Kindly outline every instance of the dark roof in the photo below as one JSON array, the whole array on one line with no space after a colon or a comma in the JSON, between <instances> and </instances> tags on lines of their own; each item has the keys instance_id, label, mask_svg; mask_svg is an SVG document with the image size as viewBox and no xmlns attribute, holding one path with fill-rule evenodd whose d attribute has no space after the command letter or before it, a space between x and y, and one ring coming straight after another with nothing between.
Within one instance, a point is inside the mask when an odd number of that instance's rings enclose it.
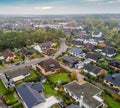
<instances>
[{"instance_id":1,"label":"dark roof","mask_svg":"<svg viewBox=\"0 0 120 108\"><path fill-rule=\"evenodd\" d=\"M101 32L97 30L93 32L93 35L97 35Z\"/></svg>"},{"instance_id":2,"label":"dark roof","mask_svg":"<svg viewBox=\"0 0 120 108\"><path fill-rule=\"evenodd\" d=\"M72 40L71 44L76 45L83 45L83 42L79 40Z\"/></svg>"},{"instance_id":3,"label":"dark roof","mask_svg":"<svg viewBox=\"0 0 120 108\"><path fill-rule=\"evenodd\" d=\"M83 51L79 48L73 48L68 52L73 53L74 53L78 55L83 53Z\"/></svg>"},{"instance_id":4,"label":"dark roof","mask_svg":"<svg viewBox=\"0 0 120 108\"><path fill-rule=\"evenodd\" d=\"M37 104L43 102L45 102L45 100L40 94L38 90L39 90L38 87L42 87L39 89L43 89L41 83L36 83L38 84L34 83L35 84L31 83L26 83L21 85L16 89L22 99L28 107L29 108L31 108Z\"/></svg>"},{"instance_id":5,"label":"dark roof","mask_svg":"<svg viewBox=\"0 0 120 108\"><path fill-rule=\"evenodd\" d=\"M17 77L21 75L25 75L30 73L30 72L29 68L25 68L16 70L6 73L5 73L7 78L11 79Z\"/></svg>"},{"instance_id":6,"label":"dark roof","mask_svg":"<svg viewBox=\"0 0 120 108\"><path fill-rule=\"evenodd\" d=\"M104 79L105 80L112 83L113 84L117 86L120 86L120 73L116 74L112 74L114 75L110 74L107 74Z\"/></svg>"},{"instance_id":7,"label":"dark roof","mask_svg":"<svg viewBox=\"0 0 120 108\"><path fill-rule=\"evenodd\" d=\"M68 108L81 108L79 106L72 104L67 107Z\"/></svg>"},{"instance_id":8,"label":"dark roof","mask_svg":"<svg viewBox=\"0 0 120 108\"><path fill-rule=\"evenodd\" d=\"M79 59L74 57L63 56L62 59L64 61L68 62L72 64L80 62L79 61Z\"/></svg>"},{"instance_id":9,"label":"dark roof","mask_svg":"<svg viewBox=\"0 0 120 108\"><path fill-rule=\"evenodd\" d=\"M84 64L84 69L88 71L89 72L93 72L91 73L98 74L101 70L101 68L95 66L90 64L86 64L85 66Z\"/></svg>"},{"instance_id":10,"label":"dark roof","mask_svg":"<svg viewBox=\"0 0 120 108\"><path fill-rule=\"evenodd\" d=\"M116 53L116 50L112 47L107 47L103 48L102 52L108 54L112 54Z\"/></svg>"},{"instance_id":11,"label":"dark roof","mask_svg":"<svg viewBox=\"0 0 120 108\"><path fill-rule=\"evenodd\" d=\"M46 49L51 48L51 44L53 43L50 42L45 42L47 43L42 43L41 42L40 47L42 50Z\"/></svg>"},{"instance_id":12,"label":"dark roof","mask_svg":"<svg viewBox=\"0 0 120 108\"><path fill-rule=\"evenodd\" d=\"M92 52L88 52L90 53L86 53L88 54L84 57L92 59L96 61L97 61L102 57L100 55Z\"/></svg>"},{"instance_id":13,"label":"dark roof","mask_svg":"<svg viewBox=\"0 0 120 108\"><path fill-rule=\"evenodd\" d=\"M51 58L48 59L40 62L37 64L40 65L46 72L51 71L55 71L55 69L61 68L59 62L56 61Z\"/></svg>"},{"instance_id":14,"label":"dark roof","mask_svg":"<svg viewBox=\"0 0 120 108\"><path fill-rule=\"evenodd\" d=\"M86 50L91 50L95 48L95 46L93 44L87 43L85 45L84 43L84 48L88 49Z\"/></svg>"},{"instance_id":15,"label":"dark roof","mask_svg":"<svg viewBox=\"0 0 120 108\"><path fill-rule=\"evenodd\" d=\"M120 61L112 61L114 62L110 62L109 65L119 68L120 68Z\"/></svg>"},{"instance_id":16,"label":"dark roof","mask_svg":"<svg viewBox=\"0 0 120 108\"><path fill-rule=\"evenodd\" d=\"M102 37L96 37L95 39L99 42L100 41L104 41L104 38Z\"/></svg>"},{"instance_id":17,"label":"dark roof","mask_svg":"<svg viewBox=\"0 0 120 108\"><path fill-rule=\"evenodd\" d=\"M21 51L22 54L28 56L33 54L36 53L25 48L22 48Z\"/></svg>"},{"instance_id":18,"label":"dark roof","mask_svg":"<svg viewBox=\"0 0 120 108\"><path fill-rule=\"evenodd\" d=\"M91 39L92 37L89 35L82 35L80 38L87 40Z\"/></svg>"},{"instance_id":19,"label":"dark roof","mask_svg":"<svg viewBox=\"0 0 120 108\"><path fill-rule=\"evenodd\" d=\"M83 97L83 102L84 102L89 105L93 108L95 108L101 104L100 102L93 98L93 96L94 96L100 92L101 92L101 90L93 85L89 83L85 83L81 85L78 83L74 81L75 82L72 82L63 86L66 88L71 92L77 97L80 98L82 95Z\"/></svg>"},{"instance_id":20,"label":"dark roof","mask_svg":"<svg viewBox=\"0 0 120 108\"><path fill-rule=\"evenodd\" d=\"M8 49L2 54L6 60L9 56L11 57L14 56L12 52Z\"/></svg>"}]
</instances>

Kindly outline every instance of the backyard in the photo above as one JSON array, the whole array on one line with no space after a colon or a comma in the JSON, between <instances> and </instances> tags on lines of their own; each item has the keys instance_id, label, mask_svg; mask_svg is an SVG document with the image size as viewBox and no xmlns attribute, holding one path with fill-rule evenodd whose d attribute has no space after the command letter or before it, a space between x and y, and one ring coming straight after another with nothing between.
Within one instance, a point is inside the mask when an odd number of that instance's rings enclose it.
<instances>
[{"instance_id":1,"label":"backyard","mask_svg":"<svg viewBox=\"0 0 120 108\"><path fill-rule=\"evenodd\" d=\"M31 82L38 81L39 80L39 76L37 72L33 70L31 70L30 73L30 75L25 78L25 82Z\"/></svg>"},{"instance_id":2,"label":"backyard","mask_svg":"<svg viewBox=\"0 0 120 108\"><path fill-rule=\"evenodd\" d=\"M53 74L48 77L50 82L53 84L57 85L62 84L63 84L67 83L71 81L71 77L70 73L66 73L68 72L64 73L57 73Z\"/></svg>"},{"instance_id":3,"label":"backyard","mask_svg":"<svg viewBox=\"0 0 120 108\"><path fill-rule=\"evenodd\" d=\"M0 96L1 96L7 93L7 90L4 85L2 81L0 79Z\"/></svg>"},{"instance_id":4,"label":"backyard","mask_svg":"<svg viewBox=\"0 0 120 108\"><path fill-rule=\"evenodd\" d=\"M114 59L120 60L120 55L118 55L114 57L116 58Z\"/></svg>"},{"instance_id":5,"label":"backyard","mask_svg":"<svg viewBox=\"0 0 120 108\"><path fill-rule=\"evenodd\" d=\"M120 108L120 103L116 101L110 96L106 94L103 94L103 98L108 106L110 106L107 108Z\"/></svg>"}]
</instances>

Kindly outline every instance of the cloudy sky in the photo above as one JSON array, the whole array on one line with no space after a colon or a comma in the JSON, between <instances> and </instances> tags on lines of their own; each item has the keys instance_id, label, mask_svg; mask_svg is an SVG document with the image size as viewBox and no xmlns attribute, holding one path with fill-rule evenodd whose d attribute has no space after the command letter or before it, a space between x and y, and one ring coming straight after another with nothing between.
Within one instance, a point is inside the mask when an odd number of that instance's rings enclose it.
<instances>
[{"instance_id":1,"label":"cloudy sky","mask_svg":"<svg viewBox=\"0 0 120 108\"><path fill-rule=\"evenodd\" d=\"M120 0L0 0L0 14L28 14L39 15L44 14L42 15L53 14L86 14L103 13L120 13Z\"/></svg>"}]
</instances>

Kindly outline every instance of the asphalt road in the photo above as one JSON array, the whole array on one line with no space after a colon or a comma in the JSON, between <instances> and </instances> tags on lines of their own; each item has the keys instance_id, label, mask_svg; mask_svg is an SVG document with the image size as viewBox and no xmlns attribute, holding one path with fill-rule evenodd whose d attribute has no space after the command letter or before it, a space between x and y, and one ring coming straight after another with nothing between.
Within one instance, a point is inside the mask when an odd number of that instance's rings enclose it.
<instances>
[{"instance_id":1,"label":"asphalt road","mask_svg":"<svg viewBox=\"0 0 120 108\"><path fill-rule=\"evenodd\" d=\"M0 74L1 74L8 71L12 71L26 66L30 66L32 64L36 64L40 62L41 61L45 60L49 58L53 58L54 59L61 54L63 53L61 52L65 52L67 49L67 47L65 43L65 39L61 38L60 41L61 39L61 43L59 51L56 52L54 56L51 56L40 58L35 59L31 60L25 61L25 64L17 65L8 65L7 67L0 69Z\"/></svg>"}]
</instances>

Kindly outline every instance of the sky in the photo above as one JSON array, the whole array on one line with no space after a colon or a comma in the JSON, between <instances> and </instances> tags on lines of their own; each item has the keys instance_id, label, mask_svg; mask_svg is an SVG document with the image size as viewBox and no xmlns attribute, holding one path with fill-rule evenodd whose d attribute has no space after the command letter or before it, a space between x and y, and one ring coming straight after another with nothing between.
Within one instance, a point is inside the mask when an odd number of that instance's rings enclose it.
<instances>
[{"instance_id":1,"label":"sky","mask_svg":"<svg viewBox=\"0 0 120 108\"><path fill-rule=\"evenodd\" d=\"M33 15L45 15L62 14L105 14L116 13L120 13L120 0L0 0L0 13L1 15L16 14L23 14L28 15L26 14Z\"/></svg>"}]
</instances>

